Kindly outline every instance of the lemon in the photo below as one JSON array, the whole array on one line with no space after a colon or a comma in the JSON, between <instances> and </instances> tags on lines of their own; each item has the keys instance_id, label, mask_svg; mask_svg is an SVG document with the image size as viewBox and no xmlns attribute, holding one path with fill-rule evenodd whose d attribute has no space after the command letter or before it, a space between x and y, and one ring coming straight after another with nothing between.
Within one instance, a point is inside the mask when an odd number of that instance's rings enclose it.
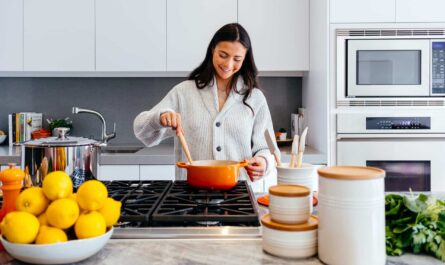
<instances>
[{"instance_id":1,"label":"lemon","mask_svg":"<svg viewBox=\"0 0 445 265\"><path fill-rule=\"evenodd\" d=\"M50 225L61 229L65 229L71 227L76 221L79 215L79 208L76 202L71 199L66 198L64 199L59 199L52 202L48 207L46 212L46 216L47 220Z\"/></svg>"},{"instance_id":2,"label":"lemon","mask_svg":"<svg viewBox=\"0 0 445 265\"><path fill-rule=\"evenodd\" d=\"M16 207L18 211L28 212L36 216L40 215L41 213L45 211L49 203L49 201L44 194L42 189L39 187L31 187L21 192L16 201Z\"/></svg>"},{"instance_id":3,"label":"lemon","mask_svg":"<svg viewBox=\"0 0 445 265\"><path fill-rule=\"evenodd\" d=\"M105 201L104 205L100 210L99 208L98 212L103 215L106 222L106 226L109 227L113 226L118 220L120 216L120 212L122 203L111 198L107 198Z\"/></svg>"},{"instance_id":4,"label":"lemon","mask_svg":"<svg viewBox=\"0 0 445 265\"><path fill-rule=\"evenodd\" d=\"M95 180L90 180L83 183L79 188L77 192L77 201L80 207L84 210L97 210L103 207L105 201L108 196L108 192L106 187L102 182Z\"/></svg>"},{"instance_id":5,"label":"lemon","mask_svg":"<svg viewBox=\"0 0 445 265\"><path fill-rule=\"evenodd\" d=\"M36 244L49 244L68 241L68 238L65 232L61 229L44 225L42 226L41 226L38 234L36 238Z\"/></svg>"},{"instance_id":6,"label":"lemon","mask_svg":"<svg viewBox=\"0 0 445 265\"><path fill-rule=\"evenodd\" d=\"M42 185L43 191L47 198L52 201L58 199L66 198L70 196L73 191L73 186L72 181L68 174L62 171L54 171L45 176Z\"/></svg>"},{"instance_id":7,"label":"lemon","mask_svg":"<svg viewBox=\"0 0 445 265\"><path fill-rule=\"evenodd\" d=\"M37 217L39 221L41 227L42 226L44 225L49 226L49 224L47 220L46 213L47 212L44 212Z\"/></svg>"},{"instance_id":8,"label":"lemon","mask_svg":"<svg viewBox=\"0 0 445 265\"><path fill-rule=\"evenodd\" d=\"M82 239L94 237L104 234L106 231L106 223L104 218L99 212L95 211L91 211L86 213L81 214L76 222L74 227L75 229L75 233L78 239Z\"/></svg>"},{"instance_id":9,"label":"lemon","mask_svg":"<svg viewBox=\"0 0 445 265\"><path fill-rule=\"evenodd\" d=\"M40 224L37 218L33 214L26 212L14 211L7 214L4 218L0 225L0 229L7 240L13 243L18 243L25 244L32 243L35 239L39 231Z\"/></svg>"},{"instance_id":10,"label":"lemon","mask_svg":"<svg viewBox=\"0 0 445 265\"><path fill-rule=\"evenodd\" d=\"M72 193L68 198L73 200L77 202L77 194L76 193Z\"/></svg>"}]
</instances>

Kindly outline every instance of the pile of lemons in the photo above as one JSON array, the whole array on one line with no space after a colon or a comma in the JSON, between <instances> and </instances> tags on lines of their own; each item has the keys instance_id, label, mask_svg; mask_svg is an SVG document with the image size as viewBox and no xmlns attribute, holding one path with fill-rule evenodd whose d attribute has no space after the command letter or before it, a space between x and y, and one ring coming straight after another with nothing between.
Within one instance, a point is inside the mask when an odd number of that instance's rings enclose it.
<instances>
[{"instance_id":1,"label":"pile of lemons","mask_svg":"<svg viewBox=\"0 0 445 265\"><path fill-rule=\"evenodd\" d=\"M73 193L73 186L71 178L64 171L54 171L46 176L43 181L42 187L31 187L21 192L16 201L16 211L11 212L6 215L0 225L1 232L6 239L13 243L32 244L30 243L43 244L48 244L67 241L69 239L76 239L67 235L74 234L77 239L82 239L94 237L104 234L106 230L117 222L120 216L121 202L108 197L108 190L102 182L95 180L90 180L85 182L78 188L77 193Z\"/></svg>"}]
</instances>

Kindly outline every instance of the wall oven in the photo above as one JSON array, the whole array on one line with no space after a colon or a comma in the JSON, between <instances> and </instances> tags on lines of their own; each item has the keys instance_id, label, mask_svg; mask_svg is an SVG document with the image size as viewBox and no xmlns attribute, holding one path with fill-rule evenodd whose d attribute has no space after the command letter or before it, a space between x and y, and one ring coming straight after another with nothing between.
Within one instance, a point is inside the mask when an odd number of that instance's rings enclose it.
<instances>
[{"instance_id":1,"label":"wall oven","mask_svg":"<svg viewBox=\"0 0 445 265\"><path fill-rule=\"evenodd\" d=\"M445 191L445 111L420 111L398 110L396 111L367 112L356 113L358 112L341 113L337 114L337 163L341 165L352 165L373 166L386 170L385 191L408 191L411 187L412 191Z\"/></svg>"},{"instance_id":2,"label":"wall oven","mask_svg":"<svg viewBox=\"0 0 445 265\"><path fill-rule=\"evenodd\" d=\"M337 29L337 52L336 56L337 84L337 100L352 98L377 98L394 97L398 98L409 97L445 97L445 30L426 30L418 29L414 30L406 29L355 30L341 30Z\"/></svg>"}]
</instances>

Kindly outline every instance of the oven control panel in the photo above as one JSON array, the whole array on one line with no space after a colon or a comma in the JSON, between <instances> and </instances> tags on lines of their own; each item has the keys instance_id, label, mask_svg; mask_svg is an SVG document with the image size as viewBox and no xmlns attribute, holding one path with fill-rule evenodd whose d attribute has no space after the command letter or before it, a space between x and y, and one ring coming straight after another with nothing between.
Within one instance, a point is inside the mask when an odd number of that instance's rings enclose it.
<instances>
[{"instance_id":1,"label":"oven control panel","mask_svg":"<svg viewBox=\"0 0 445 265\"><path fill-rule=\"evenodd\" d=\"M403 129L410 130L415 130L419 129L420 130L431 129L431 117L366 117L366 130L399 130Z\"/></svg>"},{"instance_id":2,"label":"oven control panel","mask_svg":"<svg viewBox=\"0 0 445 265\"><path fill-rule=\"evenodd\" d=\"M445 41L432 41L431 75L432 87L432 94L445 94Z\"/></svg>"}]
</instances>

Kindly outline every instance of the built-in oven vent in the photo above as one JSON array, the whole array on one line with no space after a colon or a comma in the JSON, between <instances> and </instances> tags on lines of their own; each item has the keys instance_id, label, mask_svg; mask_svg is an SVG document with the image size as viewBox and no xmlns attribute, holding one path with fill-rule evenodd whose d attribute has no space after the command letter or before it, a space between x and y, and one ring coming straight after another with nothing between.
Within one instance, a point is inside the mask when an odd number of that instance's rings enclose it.
<instances>
[{"instance_id":1,"label":"built-in oven vent","mask_svg":"<svg viewBox=\"0 0 445 265\"><path fill-rule=\"evenodd\" d=\"M337 101L337 107L348 106L357 106L361 107L372 106L445 106L444 101L442 100L384 100L340 100L342 101Z\"/></svg>"},{"instance_id":2,"label":"built-in oven vent","mask_svg":"<svg viewBox=\"0 0 445 265\"><path fill-rule=\"evenodd\" d=\"M337 29L336 33L338 37L339 36L366 36L377 37L382 36L386 37L391 36L445 36L445 29L352 29L348 30L344 29Z\"/></svg>"}]
</instances>

